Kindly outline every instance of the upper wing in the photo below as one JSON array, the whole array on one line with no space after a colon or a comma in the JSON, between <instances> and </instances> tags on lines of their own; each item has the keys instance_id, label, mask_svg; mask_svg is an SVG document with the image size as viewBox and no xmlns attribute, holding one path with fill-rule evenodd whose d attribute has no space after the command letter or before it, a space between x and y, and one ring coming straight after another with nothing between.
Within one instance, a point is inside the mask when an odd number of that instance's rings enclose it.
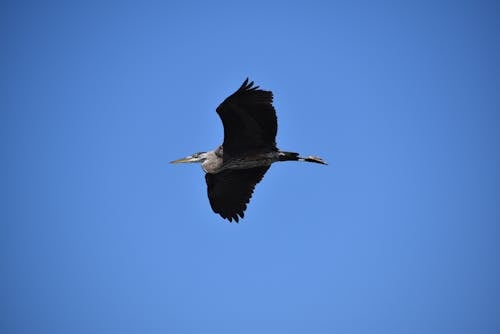
<instances>
[{"instance_id":1,"label":"upper wing","mask_svg":"<svg viewBox=\"0 0 500 334\"><path fill-rule=\"evenodd\" d=\"M251 197L256 184L261 181L269 166L257 167L249 169L225 170L216 174L205 174L208 195L211 206L214 212L219 214L225 219L239 221L239 217L243 218L246 209Z\"/></svg>"},{"instance_id":2,"label":"upper wing","mask_svg":"<svg viewBox=\"0 0 500 334\"><path fill-rule=\"evenodd\" d=\"M277 120L275 110L272 104L273 100L273 95L271 91L260 90L258 86L253 87L253 82L248 83L248 77L239 89L220 104L216 110L222 121L224 129L224 141L223 143L224 153L232 156L236 156L244 152L263 149L276 149L276 144L275 139L277 131Z\"/></svg>"}]
</instances>

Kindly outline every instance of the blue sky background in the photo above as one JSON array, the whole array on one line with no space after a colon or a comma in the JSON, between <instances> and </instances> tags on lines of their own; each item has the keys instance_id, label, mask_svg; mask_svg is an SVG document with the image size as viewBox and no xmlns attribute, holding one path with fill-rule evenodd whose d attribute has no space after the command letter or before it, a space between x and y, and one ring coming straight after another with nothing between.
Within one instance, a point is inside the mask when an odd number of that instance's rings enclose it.
<instances>
[{"instance_id":1,"label":"blue sky background","mask_svg":"<svg viewBox=\"0 0 500 334\"><path fill-rule=\"evenodd\" d=\"M1 46L1 223L0 332L6 333L500 333L500 60L500 4L495 1L347 1L339 2L205 1L108 1L54 2L4 1L0 6ZM273 91L279 119L278 145L283 149L322 156L330 166L293 163L274 164L258 188L241 224L229 224L210 210L202 171L198 165L169 165L168 161L202 150L211 150L222 142L222 126L214 108L249 76L261 87Z\"/></svg>"}]
</instances>

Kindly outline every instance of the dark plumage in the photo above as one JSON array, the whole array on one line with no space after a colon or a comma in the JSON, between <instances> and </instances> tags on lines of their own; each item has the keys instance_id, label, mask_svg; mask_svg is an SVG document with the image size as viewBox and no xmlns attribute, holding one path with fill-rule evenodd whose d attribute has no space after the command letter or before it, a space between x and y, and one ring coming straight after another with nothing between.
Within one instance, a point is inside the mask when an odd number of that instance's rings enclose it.
<instances>
[{"instance_id":1,"label":"dark plumage","mask_svg":"<svg viewBox=\"0 0 500 334\"><path fill-rule=\"evenodd\" d=\"M210 204L214 212L219 213L222 217L231 221L233 218L236 222L240 221L238 215L242 218L252 195L256 184L259 183L270 166L264 166L262 167L256 167L248 169L228 169L215 174L207 173L205 175L207 186L207 191Z\"/></svg>"},{"instance_id":2,"label":"dark plumage","mask_svg":"<svg viewBox=\"0 0 500 334\"><path fill-rule=\"evenodd\" d=\"M277 150L275 139L277 132L277 120L275 110L272 104L273 100L272 92L260 89L251 82L247 78L238 90L222 102L216 110L222 121L224 128L224 139L223 144L213 151L197 153L187 157L173 161L171 163L190 162L201 162L206 175L207 190L211 208L225 219L238 221L244 214L256 184L260 182L272 163L280 161L303 161L326 164L322 159L314 156L300 157L298 153Z\"/></svg>"},{"instance_id":3,"label":"dark plumage","mask_svg":"<svg viewBox=\"0 0 500 334\"><path fill-rule=\"evenodd\" d=\"M271 91L260 90L258 86L253 87L253 82L248 83L248 77L239 89L220 104L216 110L222 121L224 128L224 141L223 143L224 153L229 156L235 156L256 151L264 151L277 150L275 139L277 132L277 119L275 110L272 104L273 100L273 95Z\"/></svg>"}]
</instances>

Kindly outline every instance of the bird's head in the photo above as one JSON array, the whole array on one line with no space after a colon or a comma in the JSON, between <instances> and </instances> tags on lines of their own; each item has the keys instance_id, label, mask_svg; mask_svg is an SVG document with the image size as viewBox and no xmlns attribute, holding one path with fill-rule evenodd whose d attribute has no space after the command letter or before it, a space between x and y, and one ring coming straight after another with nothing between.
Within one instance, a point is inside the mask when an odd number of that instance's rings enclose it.
<instances>
[{"instance_id":1,"label":"bird's head","mask_svg":"<svg viewBox=\"0 0 500 334\"><path fill-rule=\"evenodd\" d=\"M205 161L207 157L207 152L198 152L186 157L175 160L170 162L170 163L174 164L181 163L201 163Z\"/></svg>"}]
</instances>

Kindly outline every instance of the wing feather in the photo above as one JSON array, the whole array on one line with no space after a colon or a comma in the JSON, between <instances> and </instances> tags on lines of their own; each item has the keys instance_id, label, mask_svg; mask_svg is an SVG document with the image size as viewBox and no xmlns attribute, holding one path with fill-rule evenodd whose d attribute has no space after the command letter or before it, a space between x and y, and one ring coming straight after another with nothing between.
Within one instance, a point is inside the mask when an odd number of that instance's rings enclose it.
<instances>
[{"instance_id":1,"label":"wing feather","mask_svg":"<svg viewBox=\"0 0 500 334\"><path fill-rule=\"evenodd\" d=\"M255 188L256 184L261 181L269 166L264 166L247 169L225 170L216 174L205 173L207 187L207 191L210 204L214 212L219 214L225 219L231 221L234 219L237 223L240 217L242 218Z\"/></svg>"},{"instance_id":2,"label":"wing feather","mask_svg":"<svg viewBox=\"0 0 500 334\"><path fill-rule=\"evenodd\" d=\"M273 92L262 90L247 78L238 90L222 102L216 110L222 121L224 129L224 143L223 141L224 152L230 156L238 156L245 153L276 149L277 119L275 110L272 104L273 100Z\"/></svg>"}]
</instances>

